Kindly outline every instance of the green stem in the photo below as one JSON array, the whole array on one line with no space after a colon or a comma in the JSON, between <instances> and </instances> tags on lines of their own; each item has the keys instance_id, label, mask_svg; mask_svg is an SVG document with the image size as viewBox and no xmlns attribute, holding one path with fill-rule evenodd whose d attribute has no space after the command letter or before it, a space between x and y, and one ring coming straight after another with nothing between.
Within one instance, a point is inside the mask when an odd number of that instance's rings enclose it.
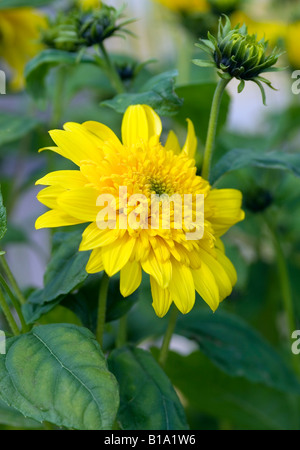
<instances>
[{"instance_id":1,"label":"green stem","mask_svg":"<svg viewBox=\"0 0 300 450\"><path fill-rule=\"evenodd\" d=\"M160 353L159 358L158 360L161 366L164 366L166 362L168 354L170 342L175 329L177 319L178 315L178 309L173 305L172 309L171 310L169 322L163 341Z\"/></svg>"},{"instance_id":2,"label":"green stem","mask_svg":"<svg viewBox=\"0 0 300 450\"><path fill-rule=\"evenodd\" d=\"M6 300L3 293L1 289L0 290L0 306L12 331L15 336L21 335L15 320L11 312L9 307L6 302Z\"/></svg>"},{"instance_id":3,"label":"green stem","mask_svg":"<svg viewBox=\"0 0 300 450\"><path fill-rule=\"evenodd\" d=\"M275 228L269 218L266 218L267 225L272 235L275 249L278 269L278 273L282 296L283 298L284 306L287 317L290 334L297 329L296 324L292 294L288 271L288 270L285 258L279 238Z\"/></svg>"},{"instance_id":4,"label":"green stem","mask_svg":"<svg viewBox=\"0 0 300 450\"><path fill-rule=\"evenodd\" d=\"M104 272L101 282L99 294L97 323L96 338L102 348L103 341L104 329L105 325L106 311L107 298L109 283L110 279L108 275Z\"/></svg>"},{"instance_id":5,"label":"green stem","mask_svg":"<svg viewBox=\"0 0 300 450\"><path fill-rule=\"evenodd\" d=\"M57 127L60 123L64 109L64 103L63 99L65 98L64 93L66 77L66 73L67 69L65 66L60 66L57 70L57 76L55 90L53 98L53 108L51 122L51 128Z\"/></svg>"},{"instance_id":6,"label":"green stem","mask_svg":"<svg viewBox=\"0 0 300 450\"><path fill-rule=\"evenodd\" d=\"M281 293L283 301L283 305L286 315L289 333L290 338L292 334L297 328L297 324L296 320L291 287L287 264L286 260L279 237L277 232L272 222L269 218L265 216L265 220L271 233L273 239L276 256L278 270L278 274L280 286ZM292 362L297 373L300 374L300 367L298 358L293 357Z\"/></svg>"},{"instance_id":7,"label":"green stem","mask_svg":"<svg viewBox=\"0 0 300 450\"><path fill-rule=\"evenodd\" d=\"M0 257L0 260L4 271L10 284L14 291L20 303L21 304L25 304L26 300L22 293L14 276L11 271L7 262L4 255Z\"/></svg>"},{"instance_id":8,"label":"green stem","mask_svg":"<svg viewBox=\"0 0 300 450\"><path fill-rule=\"evenodd\" d=\"M116 342L116 348L119 348L125 345L127 337L127 315L125 315L120 319L119 324L119 328L117 337Z\"/></svg>"},{"instance_id":9,"label":"green stem","mask_svg":"<svg viewBox=\"0 0 300 450\"><path fill-rule=\"evenodd\" d=\"M18 315L20 322L22 326L22 330L25 334L29 330L29 328L25 321L22 311L19 304L11 290L3 276L0 273L0 283L9 296L14 307Z\"/></svg>"},{"instance_id":10,"label":"green stem","mask_svg":"<svg viewBox=\"0 0 300 450\"><path fill-rule=\"evenodd\" d=\"M202 177L207 180L209 179L211 162L213 153L215 139L218 119L223 94L227 85L231 80L220 79L215 92L212 104L209 123L206 143L202 171Z\"/></svg>"},{"instance_id":11,"label":"green stem","mask_svg":"<svg viewBox=\"0 0 300 450\"><path fill-rule=\"evenodd\" d=\"M105 47L103 43L100 43L99 46L100 48L106 64L106 67L112 83L116 90L118 94L121 94L125 92L125 89L121 79L107 52Z\"/></svg>"}]
</instances>

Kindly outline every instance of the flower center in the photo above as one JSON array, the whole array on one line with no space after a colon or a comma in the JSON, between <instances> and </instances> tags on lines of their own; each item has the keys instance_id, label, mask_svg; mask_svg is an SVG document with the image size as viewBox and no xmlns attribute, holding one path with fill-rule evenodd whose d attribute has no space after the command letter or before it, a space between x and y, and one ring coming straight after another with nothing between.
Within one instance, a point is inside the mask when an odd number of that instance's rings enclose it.
<instances>
[{"instance_id":1,"label":"flower center","mask_svg":"<svg viewBox=\"0 0 300 450\"><path fill-rule=\"evenodd\" d=\"M168 194L169 195L171 194L171 190L167 183L161 180L154 178L150 177L148 181L149 183L151 192L156 192L154 193L160 196L164 194Z\"/></svg>"}]
</instances>

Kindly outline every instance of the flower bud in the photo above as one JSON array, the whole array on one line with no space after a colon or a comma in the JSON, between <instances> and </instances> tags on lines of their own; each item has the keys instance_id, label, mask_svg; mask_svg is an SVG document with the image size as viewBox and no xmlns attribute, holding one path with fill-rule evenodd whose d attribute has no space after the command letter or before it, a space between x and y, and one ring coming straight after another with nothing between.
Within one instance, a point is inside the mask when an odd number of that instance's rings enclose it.
<instances>
[{"instance_id":1,"label":"flower bud","mask_svg":"<svg viewBox=\"0 0 300 450\"><path fill-rule=\"evenodd\" d=\"M208 40L200 40L200 44L195 45L210 55L211 61L194 60L194 64L204 67L216 66L219 70L218 73L221 78L226 79L236 78L240 81L238 92L242 92L245 86L245 81L252 81L256 83L261 90L264 104L265 104L265 92L262 83L267 84L270 88L274 89L270 81L260 76L263 72L271 72L281 70L273 67L276 63L280 55L275 47L271 54L267 53L268 43L263 39L258 41L256 35L249 35L245 24L241 27L238 25L232 29L229 18L225 15L225 24L221 17L219 24L219 29L217 38L208 33Z\"/></svg>"}]
</instances>

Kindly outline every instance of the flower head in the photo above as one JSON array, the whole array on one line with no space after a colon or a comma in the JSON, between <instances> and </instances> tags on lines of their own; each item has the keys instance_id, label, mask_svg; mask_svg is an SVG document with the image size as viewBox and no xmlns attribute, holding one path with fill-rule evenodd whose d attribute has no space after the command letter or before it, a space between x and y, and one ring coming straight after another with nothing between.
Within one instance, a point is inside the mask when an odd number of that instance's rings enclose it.
<instances>
[{"instance_id":1,"label":"flower head","mask_svg":"<svg viewBox=\"0 0 300 450\"><path fill-rule=\"evenodd\" d=\"M8 65L12 71L12 80L11 85L13 89L18 90L24 88L24 69L27 62L38 53L42 46L38 42L40 29L46 27L46 22L45 18L32 8L17 8L15 9L6 9L0 10L0 56Z\"/></svg>"},{"instance_id":2,"label":"flower head","mask_svg":"<svg viewBox=\"0 0 300 450\"><path fill-rule=\"evenodd\" d=\"M131 34L131 32L124 27L133 21L132 19L123 21L121 20L124 8L116 9L98 2L97 8L83 7L79 9L71 10L67 13L58 14L54 20L50 20L48 29L44 31L42 38L44 44L51 48L73 52L80 50L82 48L102 44L104 40L114 35L120 35L123 33Z\"/></svg>"},{"instance_id":3,"label":"flower head","mask_svg":"<svg viewBox=\"0 0 300 450\"><path fill-rule=\"evenodd\" d=\"M57 227L85 223L89 223L83 234L79 251L92 251L86 270L89 274L104 271L111 277L120 271L120 289L124 298L133 293L140 285L143 271L150 275L153 305L158 317L164 317L173 301L182 313L188 313L195 303L195 289L212 309L216 310L220 302L230 294L236 281L236 272L226 255L220 238L231 226L245 218L241 207L242 193L233 189L213 189L208 182L196 174L194 156L197 144L193 123L188 119L188 135L182 150L175 134L170 132L166 144L162 145L160 141L162 126L159 116L149 106L138 105L127 108L122 125L122 143L109 127L97 122L87 122L82 124L66 123L63 130L51 130L50 134L57 147L48 148L78 165L78 170L60 171L50 173L36 183L48 186L38 194L39 201L52 209L37 219L36 228ZM188 194L192 207L189 219L194 219L197 194L204 199L204 214L200 218L203 225L201 236L194 239L188 239L188 234L192 229L182 218L183 212L176 209L175 203L166 200L175 195L184 201ZM163 211L163 204L169 207L169 224ZM152 201L160 195L161 204L155 209ZM193 224L193 232L199 227L196 220Z\"/></svg>"},{"instance_id":4,"label":"flower head","mask_svg":"<svg viewBox=\"0 0 300 450\"><path fill-rule=\"evenodd\" d=\"M269 55L267 52L268 42L263 38L257 41L257 34L249 35L246 25L239 27L239 24L232 29L230 19L225 15L225 21L221 18L219 22L219 29L217 38L208 33L208 40L199 40L202 42L196 45L211 56L211 61L196 60L192 61L197 65L202 66L214 66L219 69L218 73L220 77L229 80L236 77L240 82L237 92L242 92L245 86L245 81L252 81L256 83L261 90L264 104L265 102L265 93L262 83L267 84L270 88L274 89L270 81L260 75L263 73L281 70L273 67L277 62L280 55L276 48Z\"/></svg>"}]
</instances>

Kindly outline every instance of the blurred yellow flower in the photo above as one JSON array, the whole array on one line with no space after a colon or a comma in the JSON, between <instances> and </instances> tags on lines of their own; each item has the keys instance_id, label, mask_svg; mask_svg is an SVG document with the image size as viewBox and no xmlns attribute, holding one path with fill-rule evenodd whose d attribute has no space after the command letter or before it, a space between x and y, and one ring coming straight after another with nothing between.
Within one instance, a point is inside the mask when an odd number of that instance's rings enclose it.
<instances>
[{"instance_id":1,"label":"blurred yellow flower","mask_svg":"<svg viewBox=\"0 0 300 450\"><path fill-rule=\"evenodd\" d=\"M11 88L18 91L24 87L24 69L27 62L38 53L41 48L39 41L39 29L46 27L46 22L45 18L32 8L21 8L15 9L0 10L0 58L6 61L12 72Z\"/></svg>"},{"instance_id":2,"label":"blurred yellow flower","mask_svg":"<svg viewBox=\"0 0 300 450\"><path fill-rule=\"evenodd\" d=\"M205 12L209 10L210 9L209 4L207 0L155 0L157 1L170 9L174 10L175 11L190 11Z\"/></svg>"},{"instance_id":3,"label":"blurred yellow flower","mask_svg":"<svg viewBox=\"0 0 300 450\"><path fill-rule=\"evenodd\" d=\"M86 270L89 274L104 271L111 277L120 271L120 291L125 298L133 293L140 285L143 271L150 275L153 304L156 314L160 317L166 315L173 301L184 315L194 307L195 289L214 311L218 308L220 301L229 296L236 281L236 272L230 260L226 257L220 237L232 226L245 218L241 208L242 196L240 191L233 189L213 189L208 182L196 174L194 157L197 145L197 140L192 122L188 119L188 134L182 150L175 134L171 131L164 147L160 142L162 127L160 118L148 105L136 105L128 108L124 116L122 126L122 143L109 128L99 122L65 123L64 130L54 130L49 133L57 146L47 148L76 163L80 170L59 171L50 173L36 183L48 186L38 194L38 200L51 209L37 219L36 228L58 227L90 222L83 234L80 251L92 251ZM171 197L176 193L184 202L188 193L193 200L199 194L204 196L204 209L203 238L188 239L185 219L179 221L173 202L167 204L171 211L168 227L163 225L165 217L160 208L152 209L152 196L165 194ZM107 218L111 220L109 208L113 208L116 215L114 226L108 229L109 222L105 222L105 227L99 227L99 214L103 213L102 195L107 196ZM134 195L142 195L145 201L141 210L142 200L136 199L134 206L129 200ZM138 227L134 226L131 219L140 216ZM157 220L158 227L152 227L153 219ZM119 196L124 187L126 191L123 198ZM119 226L125 221L126 227ZM198 228L198 220L193 227ZM179 210L181 220L183 213Z\"/></svg>"},{"instance_id":4,"label":"blurred yellow flower","mask_svg":"<svg viewBox=\"0 0 300 450\"><path fill-rule=\"evenodd\" d=\"M296 69L300 69L300 21L294 23L292 23L287 26L285 39L286 43L286 48L288 56L289 61L292 67Z\"/></svg>"},{"instance_id":5,"label":"blurred yellow flower","mask_svg":"<svg viewBox=\"0 0 300 450\"><path fill-rule=\"evenodd\" d=\"M78 0L78 5L84 10L90 10L98 8L101 6L101 0Z\"/></svg>"},{"instance_id":6,"label":"blurred yellow flower","mask_svg":"<svg viewBox=\"0 0 300 450\"><path fill-rule=\"evenodd\" d=\"M286 23L278 21L271 22L267 22L257 21L251 18L243 12L239 11L232 14L231 18L231 22L233 26L239 24L241 25L245 23L247 25L249 34L257 34L258 41L259 40L265 37L265 39L269 42L271 46L276 46L280 38L284 38L286 34L286 30L287 26Z\"/></svg>"}]
</instances>

